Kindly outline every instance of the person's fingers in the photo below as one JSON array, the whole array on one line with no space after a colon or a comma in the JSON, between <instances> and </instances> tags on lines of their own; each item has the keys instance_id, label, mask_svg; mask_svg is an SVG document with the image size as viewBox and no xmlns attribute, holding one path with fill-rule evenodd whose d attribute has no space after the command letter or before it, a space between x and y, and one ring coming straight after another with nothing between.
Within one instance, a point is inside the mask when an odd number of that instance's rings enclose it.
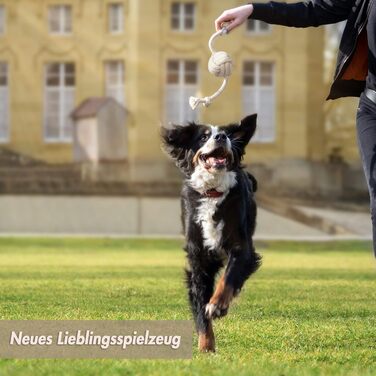
<instances>
[{"instance_id":1,"label":"person's fingers","mask_svg":"<svg viewBox=\"0 0 376 376\"><path fill-rule=\"evenodd\" d=\"M227 23L226 27L228 31L232 30L242 24L253 12L253 8L252 4L248 4L240 7L224 11L215 21L215 29L218 31L224 27L223 23Z\"/></svg>"},{"instance_id":2,"label":"person's fingers","mask_svg":"<svg viewBox=\"0 0 376 376\"><path fill-rule=\"evenodd\" d=\"M226 22L230 22L232 21L234 17L230 15L226 12L223 12L222 15L215 20L215 27L218 32L221 28L222 30L222 24Z\"/></svg>"},{"instance_id":3,"label":"person's fingers","mask_svg":"<svg viewBox=\"0 0 376 376\"><path fill-rule=\"evenodd\" d=\"M237 19L232 20L231 22L226 25L226 28L228 32L229 32L237 27L241 24L241 22L238 17Z\"/></svg>"},{"instance_id":4,"label":"person's fingers","mask_svg":"<svg viewBox=\"0 0 376 376\"><path fill-rule=\"evenodd\" d=\"M216 31L217 31L221 30L224 26L229 31L230 31L235 28L242 24L243 21L241 17L237 16L230 15L226 15L218 18L215 22L215 27Z\"/></svg>"}]
</instances>

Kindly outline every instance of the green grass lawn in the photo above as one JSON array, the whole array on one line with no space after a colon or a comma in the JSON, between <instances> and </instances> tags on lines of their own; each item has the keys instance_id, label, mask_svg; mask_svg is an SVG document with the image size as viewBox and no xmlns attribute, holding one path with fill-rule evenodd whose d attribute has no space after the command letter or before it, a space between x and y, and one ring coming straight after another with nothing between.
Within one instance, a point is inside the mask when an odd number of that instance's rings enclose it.
<instances>
[{"instance_id":1,"label":"green grass lawn","mask_svg":"<svg viewBox=\"0 0 376 376\"><path fill-rule=\"evenodd\" d=\"M369 243L357 242L313 243L267 242L256 245L263 256L263 266L247 283L240 296L234 303L227 317L215 323L217 338L217 353L213 355L200 354L196 352L197 341L195 337L193 360L176 361L126 360L0 360L0 375L231 375L376 375L376 291L375 264ZM26 239L0 239L0 319L54 319L169 320L190 318L183 276L184 254L181 250L182 242L168 240Z\"/></svg>"}]
</instances>

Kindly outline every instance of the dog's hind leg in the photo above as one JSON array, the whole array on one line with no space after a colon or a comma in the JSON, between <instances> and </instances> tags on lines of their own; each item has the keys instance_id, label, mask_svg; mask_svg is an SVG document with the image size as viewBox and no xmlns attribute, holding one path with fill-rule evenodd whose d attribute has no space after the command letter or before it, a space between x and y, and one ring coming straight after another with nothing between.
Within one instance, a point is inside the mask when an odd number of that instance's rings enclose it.
<instances>
[{"instance_id":1,"label":"dog's hind leg","mask_svg":"<svg viewBox=\"0 0 376 376\"><path fill-rule=\"evenodd\" d=\"M203 265L196 260L190 260L190 269L186 270L187 280L187 284L189 292L189 298L194 319L199 338L198 342L199 350L205 352L215 352L215 339L212 324L212 320L205 315L205 308L213 292L215 275L221 266L221 263L212 263Z\"/></svg>"}]
</instances>

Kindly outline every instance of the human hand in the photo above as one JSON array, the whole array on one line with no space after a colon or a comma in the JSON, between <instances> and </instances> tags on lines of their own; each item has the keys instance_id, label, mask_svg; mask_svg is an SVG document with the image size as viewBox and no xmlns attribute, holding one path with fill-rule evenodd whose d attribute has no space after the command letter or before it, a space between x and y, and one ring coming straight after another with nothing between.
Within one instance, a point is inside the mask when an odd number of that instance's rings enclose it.
<instances>
[{"instance_id":1,"label":"human hand","mask_svg":"<svg viewBox=\"0 0 376 376\"><path fill-rule=\"evenodd\" d=\"M226 28L228 32L245 22L252 13L253 11L253 4L248 4L224 11L215 21L215 27L217 31L221 30L223 28L223 24L227 22Z\"/></svg>"}]
</instances>

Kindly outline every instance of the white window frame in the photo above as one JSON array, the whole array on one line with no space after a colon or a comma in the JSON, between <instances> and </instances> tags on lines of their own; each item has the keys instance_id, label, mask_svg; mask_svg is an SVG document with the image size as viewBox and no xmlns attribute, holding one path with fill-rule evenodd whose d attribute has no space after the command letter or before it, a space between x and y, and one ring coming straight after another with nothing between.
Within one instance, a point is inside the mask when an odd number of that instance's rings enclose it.
<instances>
[{"instance_id":1,"label":"white window frame","mask_svg":"<svg viewBox=\"0 0 376 376\"><path fill-rule=\"evenodd\" d=\"M245 65L248 61L254 64L254 84L245 84L243 81L242 88L242 94L243 114L248 115L251 113L258 113L258 123L259 125L256 130L254 137L252 138L252 142L263 143L272 143L276 141L276 74L275 76L276 69L275 62L271 61L251 60L243 62L243 79L244 81L245 69ZM262 105L261 100L261 91L265 90L272 91L272 106L269 111L272 111L272 124L265 124L263 129L263 114L260 110ZM261 79L261 66L263 63L272 64L272 69L271 73L272 81L272 85L263 85L260 83ZM254 107L251 106L253 102Z\"/></svg>"},{"instance_id":2,"label":"white window frame","mask_svg":"<svg viewBox=\"0 0 376 376\"><path fill-rule=\"evenodd\" d=\"M272 27L270 24L264 22L268 27L265 31L265 29L261 29L261 23L262 25L263 21L251 19L248 19L246 23L245 22L246 32L247 34L256 35L263 35L271 33ZM254 30L250 29L249 26L250 22L254 22L255 28Z\"/></svg>"},{"instance_id":3,"label":"white window frame","mask_svg":"<svg viewBox=\"0 0 376 376\"><path fill-rule=\"evenodd\" d=\"M166 63L165 95L164 105L165 111L165 123L174 123L185 124L190 121L198 121L199 117L199 110L192 111L189 105L189 97L192 95L196 95L199 85L199 62L193 59L169 59ZM196 82L191 84L185 82L185 72L186 74L185 64L193 61L196 65ZM177 98L178 114L178 118L174 119L169 118L168 110L168 106L171 105L171 97L169 95L171 90L177 92L177 96L173 97ZM168 62L178 62L178 83L168 83Z\"/></svg>"},{"instance_id":4,"label":"white window frame","mask_svg":"<svg viewBox=\"0 0 376 376\"><path fill-rule=\"evenodd\" d=\"M6 7L2 4L0 4L0 36L5 34L6 32L6 26L7 14Z\"/></svg>"},{"instance_id":5,"label":"white window frame","mask_svg":"<svg viewBox=\"0 0 376 376\"><path fill-rule=\"evenodd\" d=\"M105 88L106 96L114 99L118 101L121 105L125 106L125 66L123 60L111 60L105 62L105 83L106 87ZM112 83L112 75L116 75L116 83ZM115 71L110 71L114 65L115 67Z\"/></svg>"},{"instance_id":6,"label":"white window frame","mask_svg":"<svg viewBox=\"0 0 376 376\"><path fill-rule=\"evenodd\" d=\"M9 142L10 124L10 102L9 97L10 99L9 86L9 65L8 63L4 61L0 61L0 65L4 65L5 69L6 85L0 85L0 98L3 97L5 102L5 103L1 104L0 102L0 106L3 106L5 114L5 116L4 117L0 119L0 126L4 126L4 134L5 134L2 138L0 134L0 143L5 143Z\"/></svg>"},{"instance_id":7,"label":"white window frame","mask_svg":"<svg viewBox=\"0 0 376 376\"><path fill-rule=\"evenodd\" d=\"M170 24L171 30L179 32L191 32L195 31L196 25L196 3L194 2L183 2L175 1L171 3L170 12ZM173 8L174 4L179 6L178 23L178 27L176 28L173 27L173 19L177 16L173 14ZM191 17L192 19L192 28L186 28L185 23L186 19ZM192 15L186 14L186 6L188 5L192 5L193 7L193 13Z\"/></svg>"},{"instance_id":8,"label":"white window frame","mask_svg":"<svg viewBox=\"0 0 376 376\"><path fill-rule=\"evenodd\" d=\"M124 4L120 2L115 2L108 4L108 32L112 34L120 34L124 33ZM115 28L112 26L116 25L117 27Z\"/></svg>"},{"instance_id":9,"label":"white window frame","mask_svg":"<svg viewBox=\"0 0 376 376\"><path fill-rule=\"evenodd\" d=\"M67 36L72 35L73 25L73 9L71 5L67 4L53 4L48 6L48 23L49 31L50 35L63 36ZM58 30L53 30L52 25L52 19L53 18L55 10L58 14ZM69 12L69 17L66 16ZM69 29L66 28L69 26ZM70 19L70 24L69 22Z\"/></svg>"},{"instance_id":10,"label":"white window frame","mask_svg":"<svg viewBox=\"0 0 376 376\"><path fill-rule=\"evenodd\" d=\"M46 64L44 78L44 115L43 119L44 141L47 143L71 143L73 139L73 122L70 117L70 112L74 110L74 105L65 115L65 94L70 93L73 97L73 104L75 101L76 82L74 86L65 86L66 72L66 65L71 64L76 65L73 63L65 63L55 62ZM59 92L58 116L59 126L58 124L59 133L59 137L52 137L48 135L47 128L47 121L49 110L47 107L49 93L55 93ZM59 67L59 86L48 86L48 66L56 63ZM64 131L66 128L66 122L70 123L71 128L72 127L70 136L64 135ZM76 81L76 69L75 71L75 83Z\"/></svg>"}]
</instances>

